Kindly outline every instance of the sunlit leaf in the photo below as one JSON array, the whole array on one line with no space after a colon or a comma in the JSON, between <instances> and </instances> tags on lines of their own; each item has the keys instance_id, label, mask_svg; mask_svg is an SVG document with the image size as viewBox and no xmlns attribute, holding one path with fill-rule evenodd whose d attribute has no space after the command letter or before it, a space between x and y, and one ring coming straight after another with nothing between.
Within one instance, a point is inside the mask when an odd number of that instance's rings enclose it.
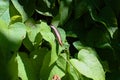
<instances>
[{"instance_id":1,"label":"sunlit leaf","mask_svg":"<svg viewBox=\"0 0 120 80\"><path fill-rule=\"evenodd\" d=\"M91 49L81 49L78 54L78 60L76 59L72 59L70 60L71 64L76 68L74 69L77 69L79 73L84 75L85 76L89 78L92 78L94 80L105 80L105 73L102 67L102 66L97 58L95 54L95 53L96 52Z\"/></svg>"},{"instance_id":2,"label":"sunlit leaf","mask_svg":"<svg viewBox=\"0 0 120 80\"><path fill-rule=\"evenodd\" d=\"M1 19L5 21L6 21L7 25L8 25L10 21L9 8L9 1L5 0L7 1L3 0L0 0L0 19Z\"/></svg>"},{"instance_id":3,"label":"sunlit leaf","mask_svg":"<svg viewBox=\"0 0 120 80\"><path fill-rule=\"evenodd\" d=\"M21 57L18 55L17 54L17 58L18 68L18 77L22 78L20 79L28 80L27 73L25 71L25 67L23 62L22 61Z\"/></svg>"},{"instance_id":4,"label":"sunlit leaf","mask_svg":"<svg viewBox=\"0 0 120 80\"><path fill-rule=\"evenodd\" d=\"M51 50L51 56L50 65L54 63L57 59L58 58L57 54L56 49L55 37L51 31L50 27L45 23L43 22L41 22L40 27L40 32L44 40L48 41L50 44L52 49Z\"/></svg>"}]
</instances>

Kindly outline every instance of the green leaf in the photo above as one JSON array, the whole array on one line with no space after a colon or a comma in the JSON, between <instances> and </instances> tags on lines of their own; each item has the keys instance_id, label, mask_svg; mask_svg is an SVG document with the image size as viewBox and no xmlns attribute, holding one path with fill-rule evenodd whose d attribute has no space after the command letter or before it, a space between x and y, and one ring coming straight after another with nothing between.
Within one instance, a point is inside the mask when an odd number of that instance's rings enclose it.
<instances>
[{"instance_id":1,"label":"green leaf","mask_svg":"<svg viewBox=\"0 0 120 80\"><path fill-rule=\"evenodd\" d=\"M76 69L71 65L68 65L69 67L68 73L70 80L78 80L82 79L82 76L80 76Z\"/></svg>"},{"instance_id":2,"label":"green leaf","mask_svg":"<svg viewBox=\"0 0 120 80\"><path fill-rule=\"evenodd\" d=\"M23 80L36 80L40 78L35 74L37 73L36 68L34 65L33 59L29 58L30 57L26 54L28 53L20 53L17 55L18 69L18 76Z\"/></svg>"},{"instance_id":3,"label":"green leaf","mask_svg":"<svg viewBox=\"0 0 120 80\"><path fill-rule=\"evenodd\" d=\"M9 26L6 25L5 22L4 22L0 20L0 31L3 35L4 33L4 35L7 39L8 41L7 42L3 41L1 41L2 43L0 44L3 44L7 47L8 46L12 46L10 47L3 49L5 50L6 49L14 51L17 51L20 46L23 39L25 38L26 34L26 26L23 24L18 22L18 23L13 24Z\"/></svg>"},{"instance_id":4,"label":"green leaf","mask_svg":"<svg viewBox=\"0 0 120 80\"><path fill-rule=\"evenodd\" d=\"M78 50L80 50L86 47L79 41L74 41L76 42L73 42L74 47Z\"/></svg>"},{"instance_id":5,"label":"green leaf","mask_svg":"<svg viewBox=\"0 0 120 80\"><path fill-rule=\"evenodd\" d=\"M66 71L66 67L67 61L66 63L67 58L67 54L65 53L63 53L59 55L57 61L56 62L59 67L64 71Z\"/></svg>"},{"instance_id":6,"label":"green leaf","mask_svg":"<svg viewBox=\"0 0 120 80\"><path fill-rule=\"evenodd\" d=\"M66 22L70 15L71 8L72 0L61 0L60 3L59 16L60 14L60 23L58 24L62 25Z\"/></svg>"},{"instance_id":7,"label":"green leaf","mask_svg":"<svg viewBox=\"0 0 120 80\"><path fill-rule=\"evenodd\" d=\"M118 26L116 17L114 12L111 7L107 6L105 6L105 7L101 9L99 14L97 15L95 10L93 8L89 8L90 13L92 18L93 18L93 20L97 21L103 24L104 24L105 28L106 27L110 34L113 39L113 36L114 32L118 29L117 25Z\"/></svg>"},{"instance_id":8,"label":"green leaf","mask_svg":"<svg viewBox=\"0 0 120 80\"><path fill-rule=\"evenodd\" d=\"M49 52L47 48L39 48L41 49L37 49L31 52L29 57L30 57L31 62L32 60L32 65L35 71L36 76L39 77L40 71L44 63L44 59L47 53ZM46 71L48 69L44 70ZM50 57L50 56L49 55L49 57ZM45 73L45 72L44 72L44 73Z\"/></svg>"},{"instance_id":9,"label":"green leaf","mask_svg":"<svg viewBox=\"0 0 120 80\"><path fill-rule=\"evenodd\" d=\"M78 54L78 60L76 59L71 59L70 61L72 65L73 65L76 70L78 70L79 73L84 75L85 76L89 78L92 78L94 80L105 80L105 73L102 66L97 58L95 54L96 54L96 52L90 48L86 49L81 49Z\"/></svg>"},{"instance_id":10,"label":"green leaf","mask_svg":"<svg viewBox=\"0 0 120 80\"><path fill-rule=\"evenodd\" d=\"M43 60L42 66L40 70L40 76L39 74L40 79L44 80L48 80L49 74L53 66L49 66L50 62L51 56L50 52L47 52L45 55L44 59Z\"/></svg>"},{"instance_id":11,"label":"green leaf","mask_svg":"<svg viewBox=\"0 0 120 80\"><path fill-rule=\"evenodd\" d=\"M33 45L36 44L36 38L37 37L40 39L38 40L37 41L38 42L40 42L42 39L42 37L40 33L40 25L35 23L36 22L32 19L28 19L25 23L27 27L27 32L29 40L31 41Z\"/></svg>"},{"instance_id":12,"label":"green leaf","mask_svg":"<svg viewBox=\"0 0 120 80\"><path fill-rule=\"evenodd\" d=\"M102 9L100 14L101 20L105 22L106 24L106 26L111 35L112 38L114 33L118 27L117 26L117 20L115 15L113 11L110 7L106 7Z\"/></svg>"},{"instance_id":13,"label":"green leaf","mask_svg":"<svg viewBox=\"0 0 120 80\"><path fill-rule=\"evenodd\" d=\"M51 11L50 13L51 2L50 4L49 0L41 0L43 1L38 1L36 5L36 11L40 14L46 16L52 16Z\"/></svg>"},{"instance_id":14,"label":"green leaf","mask_svg":"<svg viewBox=\"0 0 120 80\"><path fill-rule=\"evenodd\" d=\"M18 69L18 77L24 80L28 80L27 74L25 68L24 64L20 56L18 55L17 56ZM23 52L22 54L24 54Z\"/></svg>"},{"instance_id":15,"label":"green leaf","mask_svg":"<svg viewBox=\"0 0 120 80\"><path fill-rule=\"evenodd\" d=\"M8 25L10 21L9 8L9 1L8 0L4 1L6 0L0 0L0 19L4 20L7 24Z\"/></svg>"},{"instance_id":16,"label":"green leaf","mask_svg":"<svg viewBox=\"0 0 120 80\"><path fill-rule=\"evenodd\" d=\"M18 78L18 65L16 60L17 56L17 52L16 54L15 52L9 61L7 65L9 75L10 75L9 79L12 80L17 80Z\"/></svg>"},{"instance_id":17,"label":"green leaf","mask_svg":"<svg viewBox=\"0 0 120 80\"><path fill-rule=\"evenodd\" d=\"M41 21L40 28L40 32L44 40L48 41L50 44L52 49L51 50L51 56L50 65L54 63L57 59L58 58L57 54L56 49L55 37L51 31L50 28L46 23L42 22Z\"/></svg>"},{"instance_id":18,"label":"green leaf","mask_svg":"<svg viewBox=\"0 0 120 80\"><path fill-rule=\"evenodd\" d=\"M6 78L8 77L5 77L3 75L7 75L8 72L7 72L7 64L9 63L9 65L11 69L10 70L12 69L12 65L17 65L17 64L14 64L14 61L12 59L13 54L17 51L17 52L22 42L22 41L24 38L26 34L26 28L25 28L25 25L21 23L16 23L9 26L7 26L7 24L4 21L0 20L0 41L1 43L0 43L0 53L1 53L1 56L0 56L1 58L0 58L0 65L1 65L0 72L3 72L2 74L0 73L2 77L0 77L3 80L3 79L6 79L7 80ZM10 76L12 76L11 78L15 78L15 77L13 77L14 75L15 74L16 77L16 72L15 73L13 72L13 74L10 72ZM1 71L1 69L4 69L4 73L3 70ZM11 62L13 62L13 64ZM11 61L12 60L12 61ZM9 75L8 75L9 76ZM9 77L8 78L9 78Z\"/></svg>"},{"instance_id":19,"label":"green leaf","mask_svg":"<svg viewBox=\"0 0 120 80\"><path fill-rule=\"evenodd\" d=\"M16 44L16 46L14 45L11 45L11 48L13 46L13 49L16 50L20 47L22 40L25 38L26 34L26 26L24 24L17 22L19 23L16 23L12 25L10 25L7 32L8 32L7 35L8 39ZM18 47L17 48L17 46L18 46Z\"/></svg>"},{"instance_id":20,"label":"green leaf","mask_svg":"<svg viewBox=\"0 0 120 80\"><path fill-rule=\"evenodd\" d=\"M23 39L23 44L26 48L27 50L31 52L32 50L33 52L34 47L31 41L29 39L27 34L24 40Z\"/></svg>"},{"instance_id":21,"label":"green leaf","mask_svg":"<svg viewBox=\"0 0 120 80\"><path fill-rule=\"evenodd\" d=\"M19 4L19 1L17 0L11 0L11 1L14 6L14 8L18 11L15 11L15 13L18 12L22 17L22 21L23 23L26 19L27 21L27 15L25 11L24 10L23 6Z\"/></svg>"}]
</instances>

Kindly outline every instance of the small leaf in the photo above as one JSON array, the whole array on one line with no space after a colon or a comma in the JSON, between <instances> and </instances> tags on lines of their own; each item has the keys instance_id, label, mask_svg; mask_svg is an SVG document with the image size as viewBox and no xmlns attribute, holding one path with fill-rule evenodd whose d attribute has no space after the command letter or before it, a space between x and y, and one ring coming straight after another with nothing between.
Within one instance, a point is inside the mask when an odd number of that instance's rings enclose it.
<instances>
[{"instance_id":1,"label":"small leaf","mask_svg":"<svg viewBox=\"0 0 120 80\"><path fill-rule=\"evenodd\" d=\"M11 20L10 24L13 24L17 22L21 22L22 18L21 20L21 16L17 15L16 15L12 17Z\"/></svg>"},{"instance_id":2,"label":"small leaf","mask_svg":"<svg viewBox=\"0 0 120 80\"><path fill-rule=\"evenodd\" d=\"M73 43L74 47L78 50L82 50L80 49L85 48L85 46L81 43L79 42L81 41L77 41Z\"/></svg>"}]
</instances>

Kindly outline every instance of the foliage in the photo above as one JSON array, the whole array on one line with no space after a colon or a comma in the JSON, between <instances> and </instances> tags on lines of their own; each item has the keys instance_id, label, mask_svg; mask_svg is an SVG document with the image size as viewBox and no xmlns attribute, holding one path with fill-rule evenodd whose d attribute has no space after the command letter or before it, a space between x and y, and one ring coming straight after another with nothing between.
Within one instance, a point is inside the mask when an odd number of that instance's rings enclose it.
<instances>
[{"instance_id":1,"label":"foliage","mask_svg":"<svg viewBox=\"0 0 120 80\"><path fill-rule=\"evenodd\" d=\"M119 55L120 49L120 32L119 28L120 20L120 9L119 0L0 0L0 80L52 80L53 76L56 75L62 79L60 80L120 80L120 53ZM58 40L54 32L50 27L51 24L55 26L58 30L62 40L63 45L60 45Z\"/></svg>"}]
</instances>

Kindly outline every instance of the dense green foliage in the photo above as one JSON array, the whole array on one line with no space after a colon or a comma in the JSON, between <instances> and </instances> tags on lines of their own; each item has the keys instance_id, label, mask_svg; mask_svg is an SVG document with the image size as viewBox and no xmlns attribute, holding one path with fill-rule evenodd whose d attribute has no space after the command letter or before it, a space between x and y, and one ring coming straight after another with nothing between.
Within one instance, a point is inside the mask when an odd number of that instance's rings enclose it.
<instances>
[{"instance_id":1,"label":"dense green foliage","mask_svg":"<svg viewBox=\"0 0 120 80\"><path fill-rule=\"evenodd\" d=\"M120 0L0 0L0 80L52 80L53 76L57 75L63 80L120 80L120 32L119 28L120 24ZM60 34L62 41L63 45L61 46L56 38L54 31L50 27L51 24L55 26L58 30Z\"/></svg>"}]
</instances>

